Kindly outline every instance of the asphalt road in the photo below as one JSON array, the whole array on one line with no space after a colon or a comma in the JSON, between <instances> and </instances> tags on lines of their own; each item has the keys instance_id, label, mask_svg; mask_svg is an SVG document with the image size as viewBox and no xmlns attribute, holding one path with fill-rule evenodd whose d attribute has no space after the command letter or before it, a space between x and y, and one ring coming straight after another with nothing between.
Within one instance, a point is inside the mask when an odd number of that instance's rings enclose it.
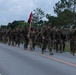
<instances>
[{"instance_id":1,"label":"asphalt road","mask_svg":"<svg viewBox=\"0 0 76 75\"><path fill-rule=\"evenodd\" d=\"M41 53L41 52L39 48L36 48L36 50L32 52L27 50L25 50L23 49L23 45L20 46L20 48L6 45L7 44L1 44L0 42L0 74L3 75L76 75L76 56L73 56L69 53L65 53L59 54L61 53L55 53L55 51L53 56L50 56L48 50L44 55L42 54Z\"/></svg>"}]
</instances>

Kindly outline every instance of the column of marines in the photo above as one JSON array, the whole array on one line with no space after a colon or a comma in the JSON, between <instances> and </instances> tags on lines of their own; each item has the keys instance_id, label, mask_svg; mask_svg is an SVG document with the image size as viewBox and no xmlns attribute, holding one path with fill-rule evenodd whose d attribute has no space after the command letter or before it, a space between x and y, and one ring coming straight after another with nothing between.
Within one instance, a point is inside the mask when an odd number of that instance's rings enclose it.
<instances>
[{"instance_id":1,"label":"column of marines","mask_svg":"<svg viewBox=\"0 0 76 75\"><path fill-rule=\"evenodd\" d=\"M6 29L8 28L0 28L0 42L6 44L14 46L18 46L19 48L20 44L23 44L24 50L29 49L32 51L36 49L36 47L37 47L41 48L41 52L43 55L46 51L47 48L49 50L49 54L52 55L54 54L52 50L54 50L58 53L59 51L60 53L65 52L65 49L67 40L69 41L70 47L70 53L74 55L75 55L76 47L76 29L71 28L69 31L69 34L67 34L65 30L63 29L65 28L55 28L51 26L47 25L49 26L45 26L41 28L39 28L31 27L30 32L29 34L29 28L30 27L26 26L22 29L18 28L13 29L11 28ZM29 37L27 36L30 35Z\"/></svg>"}]
</instances>

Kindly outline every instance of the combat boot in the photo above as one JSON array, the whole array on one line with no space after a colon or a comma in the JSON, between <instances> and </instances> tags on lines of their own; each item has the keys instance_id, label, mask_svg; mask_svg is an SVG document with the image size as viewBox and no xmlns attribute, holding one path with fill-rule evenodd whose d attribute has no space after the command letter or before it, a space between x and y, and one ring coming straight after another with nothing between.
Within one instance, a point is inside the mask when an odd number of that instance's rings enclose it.
<instances>
[{"instance_id":1,"label":"combat boot","mask_svg":"<svg viewBox=\"0 0 76 75\"><path fill-rule=\"evenodd\" d=\"M73 51L72 55L75 56L75 51Z\"/></svg>"},{"instance_id":2,"label":"combat boot","mask_svg":"<svg viewBox=\"0 0 76 75\"><path fill-rule=\"evenodd\" d=\"M62 50L60 50L60 53L62 53Z\"/></svg>"}]
</instances>

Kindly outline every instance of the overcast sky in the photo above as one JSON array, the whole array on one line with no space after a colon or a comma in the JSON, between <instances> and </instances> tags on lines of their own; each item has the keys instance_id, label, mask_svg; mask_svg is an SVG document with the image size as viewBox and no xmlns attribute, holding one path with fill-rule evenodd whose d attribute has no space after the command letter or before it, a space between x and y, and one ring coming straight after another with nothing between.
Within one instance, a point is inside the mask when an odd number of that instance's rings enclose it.
<instances>
[{"instance_id":1,"label":"overcast sky","mask_svg":"<svg viewBox=\"0 0 76 75\"><path fill-rule=\"evenodd\" d=\"M27 22L28 17L31 11L32 11L37 8L37 7L42 9L45 13L48 13L54 15L53 8L54 5L55 7L55 3L56 3L60 0L0 0L0 25L6 25L10 22L11 22L15 20L25 20Z\"/></svg>"}]
</instances>

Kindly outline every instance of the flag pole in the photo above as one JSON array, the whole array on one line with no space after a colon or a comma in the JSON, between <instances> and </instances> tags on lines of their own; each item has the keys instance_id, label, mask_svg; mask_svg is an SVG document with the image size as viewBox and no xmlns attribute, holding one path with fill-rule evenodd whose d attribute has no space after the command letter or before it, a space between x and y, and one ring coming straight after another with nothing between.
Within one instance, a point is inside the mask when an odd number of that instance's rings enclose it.
<instances>
[{"instance_id":1,"label":"flag pole","mask_svg":"<svg viewBox=\"0 0 76 75\"><path fill-rule=\"evenodd\" d=\"M30 35L31 29L31 23L30 23L28 35L29 40L30 39Z\"/></svg>"},{"instance_id":2,"label":"flag pole","mask_svg":"<svg viewBox=\"0 0 76 75\"><path fill-rule=\"evenodd\" d=\"M28 23L30 24L28 33L28 37L30 45L30 50L32 50L32 41L30 37L32 36L30 36L31 32L31 27L32 15L32 11L29 16Z\"/></svg>"},{"instance_id":3,"label":"flag pole","mask_svg":"<svg viewBox=\"0 0 76 75\"><path fill-rule=\"evenodd\" d=\"M31 34L31 22L30 24L28 36L29 40L29 46L30 44L29 49L31 52L32 50L32 42L30 34Z\"/></svg>"},{"instance_id":4,"label":"flag pole","mask_svg":"<svg viewBox=\"0 0 76 75\"><path fill-rule=\"evenodd\" d=\"M31 26L32 16L32 12L31 12L29 17L28 22L30 25L29 27L28 38L30 38Z\"/></svg>"}]
</instances>

